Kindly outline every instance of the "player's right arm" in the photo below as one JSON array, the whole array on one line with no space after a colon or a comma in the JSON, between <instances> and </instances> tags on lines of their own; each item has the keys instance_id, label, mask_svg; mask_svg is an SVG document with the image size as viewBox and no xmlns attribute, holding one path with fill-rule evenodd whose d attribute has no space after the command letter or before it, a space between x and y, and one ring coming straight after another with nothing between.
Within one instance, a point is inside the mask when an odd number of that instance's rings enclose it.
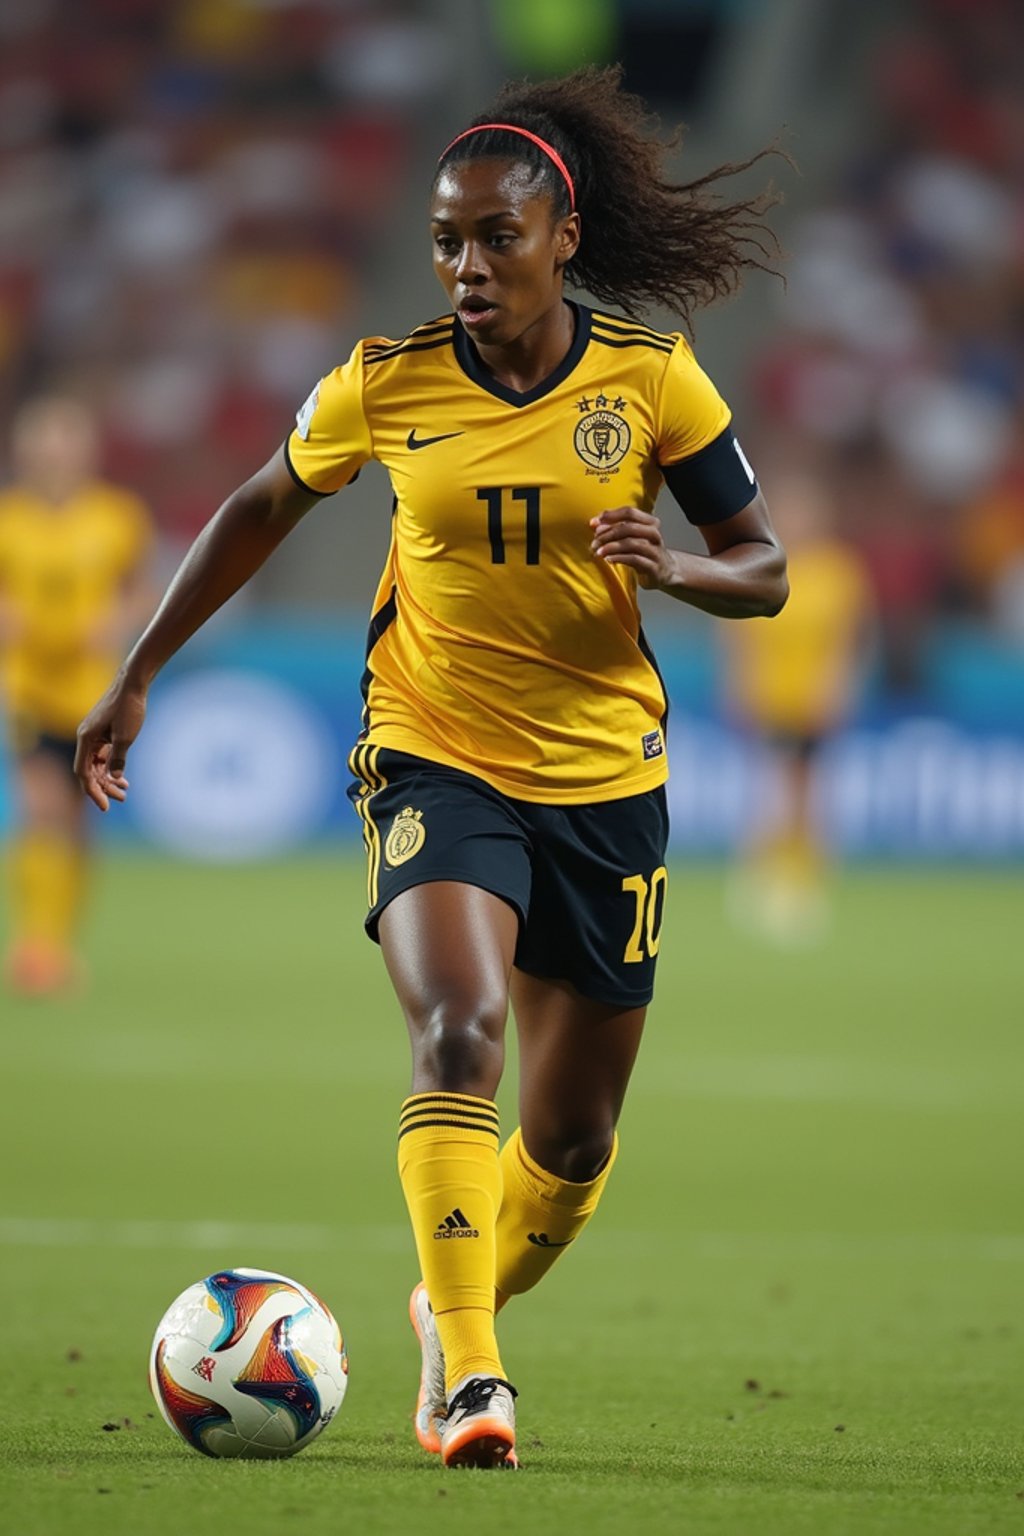
<instances>
[{"instance_id":1,"label":"player's right arm","mask_svg":"<svg viewBox=\"0 0 1024 1536\"><path fill-rule=\"evenodd\" d=\"M298 484L282 451L228 498L193 543L172 580L154 616L120 668L109 689L79 727L75 771L86 794L105 812L111 799L123 801L128 785L124 774L126 754L143 725L149 686L163 665L257 571L320 496Z\"/></svg>"}]
</instances>

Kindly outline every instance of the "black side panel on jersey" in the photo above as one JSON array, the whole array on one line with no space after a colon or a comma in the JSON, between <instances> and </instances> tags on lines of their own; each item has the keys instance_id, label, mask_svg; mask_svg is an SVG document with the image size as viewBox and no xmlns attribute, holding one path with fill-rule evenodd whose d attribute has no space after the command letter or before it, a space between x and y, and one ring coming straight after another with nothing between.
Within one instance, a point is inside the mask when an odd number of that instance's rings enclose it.
<instances>
[{"instance_id":1,"label":"black side panel on jersey","mask_svg":"<svg viewBox=\"0 0 1024 1536\"><path fill-rule=\"evenodd\" d=\"M366 664L360 682L360 689L365 713L369 700L369 690L373 675L370 659L375 645L397 616L397 600L394 588L391 594L373 616L369 626L366 645Z\"/></svg>"},{"instance_id":2,"label":"black side panel on jersey","mask_svg":"<svg viewBox=\"0 0 1024 1536\"><path fill-rule=\"evenodd\" d=\"M692 456L661 468L666 485L690 522L696 525L709 524L726 520L747 506L757 493L758 485L731 428L727 427L720 435Z\"/></svg>"},{"instance_id":3,"label":"black side panel on jersey","mask_svg":"<svg viewBox=\"0 0 1024 1536\"><path fill-rule=\"evenodd\" d=\"M670 702L668 693L661 670L653 650L642 627L640 625L637 641L639 649L657 676L665 702L665 706L660 722L663 732L667 729L670 707Z\"/></svg>"}]
</instances>

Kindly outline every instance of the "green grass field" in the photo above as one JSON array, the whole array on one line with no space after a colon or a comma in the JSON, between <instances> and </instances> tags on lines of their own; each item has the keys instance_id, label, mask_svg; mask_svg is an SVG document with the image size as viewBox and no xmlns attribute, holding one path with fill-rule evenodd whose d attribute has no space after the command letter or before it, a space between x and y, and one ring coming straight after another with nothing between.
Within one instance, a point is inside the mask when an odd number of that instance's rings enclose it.
<instances>
[{"instance_id":1,"label":"green grass field","mask_svg":"<svg viewBox=\"0 0 1024 1536\"><path fill-rule=\"evenodd\" d=\"M622 1124L622 1157L599 1216L579 1248L501 1318L506 1365L520 1390L521 1474L445 1473L416 1447L409 1422L419 1358L405 1312L415 1266L394 1167L394 1124L407 1079L405 1036L377 954L361 936L361 866L325 857L238 872L122 855L106 864L89 937L92 985L84 1001L29 1005L2 998L0 1528L13 1536L246 1533L660 1533L857 1536L1024 1531L1021 1019L1024 1014L1024 903L1015 875L851 872L841 886L835 934L814 951L784 954L741 940L724 924L721 874L675 866L656 1003ZM351 1353L350 1391L340 1417L311 1449L288 1463L215 1463L192 1453L155 1417L145 1378L151 1332L167 1303L188 1283L227 1264L289 1271L319 1291L338 1313Z\"/></svg>"}]
</instances>

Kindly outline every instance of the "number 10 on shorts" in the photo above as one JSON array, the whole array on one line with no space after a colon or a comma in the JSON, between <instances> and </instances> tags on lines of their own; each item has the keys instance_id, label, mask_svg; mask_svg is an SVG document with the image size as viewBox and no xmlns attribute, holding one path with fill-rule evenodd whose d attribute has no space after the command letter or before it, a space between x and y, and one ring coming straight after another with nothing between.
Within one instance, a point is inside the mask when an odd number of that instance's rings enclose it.
<instances>
[{"instance_id":1,"label":"number 10 on shorts","mask_svg":"<svg viewBox=\"0 0 1024 1536\"><path fill-rule=\"evenodd\" d=\"M624 963L637 963L656 956L659 950L668 870L662 865L648 879L639 874L622 878L622 892L632 894L635 902L635 922L624 952Z\"/></svg>"}]
</instances>

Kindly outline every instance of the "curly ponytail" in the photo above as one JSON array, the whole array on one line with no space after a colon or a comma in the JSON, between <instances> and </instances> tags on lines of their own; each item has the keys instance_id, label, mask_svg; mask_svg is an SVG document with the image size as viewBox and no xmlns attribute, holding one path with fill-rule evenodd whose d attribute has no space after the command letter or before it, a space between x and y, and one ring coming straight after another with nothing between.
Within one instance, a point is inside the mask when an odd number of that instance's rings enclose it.
<instances>
[{"instance_id":1,"label":"curly ponytail","mask_svg":"<svg viewBox=\"0 0 1024 1536\"><path fill-rule=\"evenodd\" d=\"M582 228L581 246L564 273L569 282L635 316L653 304L680 314L690 327L694 310L737 289L745 268L773 271L772 260L780 254L779 243L762 216L782 198L770 186L757 196L726 204L716 198L716 183L782 151L771 146L738 163L728 163L689 183L674 183L664 177L664 157L681 142L682 128L664 143L655 136L656 123L641 98L621 88L622 66L588 66L558 80L507 83L490 109L471 124L508 123L540 136L559 153L573 179ZM556 218L571 212L566 180L550 157L524 137L493 128L455 140L442 157L441 167L486 157L512 159L531 167L538 190L550 192Z\"/></svg>"}]
</instances>

